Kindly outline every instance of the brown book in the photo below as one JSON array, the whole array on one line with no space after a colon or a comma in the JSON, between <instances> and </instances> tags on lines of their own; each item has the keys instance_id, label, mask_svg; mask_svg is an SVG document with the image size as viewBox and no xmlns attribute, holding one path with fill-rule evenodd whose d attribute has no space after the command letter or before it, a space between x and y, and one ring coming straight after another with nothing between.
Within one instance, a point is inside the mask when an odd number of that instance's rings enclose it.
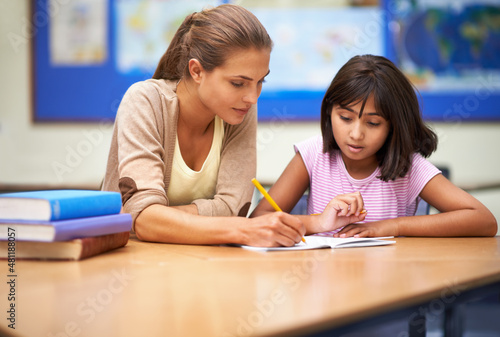
<instances>
[{"instance_id":1,"label":"brown book","mask_svg":"<svg viewBox=\"0 0 500 337\"><path fill-rule=\"evenodd\" d=\"M16 241L14 246L11 241L9 252L9 241L0 241L0 258L5 259L11 257L18 259L69 260L80 260L106 252L126 245L128 241L130 233L127 231L99 236L82 238L65 241L44 242L34 241Z\"/></svg>"}]
</instances>

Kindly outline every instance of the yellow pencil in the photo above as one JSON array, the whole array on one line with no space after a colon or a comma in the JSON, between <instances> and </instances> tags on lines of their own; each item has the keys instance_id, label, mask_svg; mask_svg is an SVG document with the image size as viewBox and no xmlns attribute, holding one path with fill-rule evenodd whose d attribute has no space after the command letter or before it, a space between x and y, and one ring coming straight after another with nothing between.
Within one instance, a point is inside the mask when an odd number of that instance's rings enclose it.
<instances>
[{"instance_id":1,"label":"yellow pencil","mask_svg":"<svg viewBox=\"0 0 500 337\"><path fill-rule=\"evenodd\" d=\"M267 192L263 187L257 180L258 179L254 178L253 177L252 182L261 193L264 197L271 205L275 211L277 211L282 212L281 208L280 208ZM302 238L302 240L305 244L305 238Z\"/></svg>"}]
</instances>

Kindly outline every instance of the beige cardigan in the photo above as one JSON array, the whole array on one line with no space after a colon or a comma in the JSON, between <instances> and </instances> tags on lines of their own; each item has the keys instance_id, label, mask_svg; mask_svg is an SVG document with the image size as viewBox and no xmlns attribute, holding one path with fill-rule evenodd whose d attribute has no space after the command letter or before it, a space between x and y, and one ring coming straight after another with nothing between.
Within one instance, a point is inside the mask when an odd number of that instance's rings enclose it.
<instances>
[{"instance_id":1,"label":"beige cardigan","mask_svg":"<svg viewBox=\"0 0 500 337\"><path fill-rule=\"evenodd\" d=\"M125 94L117 112L104 182L102 188L104 190L121 192L124 212L131 214L134 220L142 210L153 204L170 205L166 193L170 181L173 156L177 131L177 123L179 110L176 92L176 82L151 79L133 84ZM224 124L224 138L221 151L221 160L216 187L216 194L213 199L201 199L193 201L200 215L217 216L246 216L249 210L253 189L251 181L256 172L256 144L257 110L254 105L240 125Z\"/></svg>"}]
</instances>

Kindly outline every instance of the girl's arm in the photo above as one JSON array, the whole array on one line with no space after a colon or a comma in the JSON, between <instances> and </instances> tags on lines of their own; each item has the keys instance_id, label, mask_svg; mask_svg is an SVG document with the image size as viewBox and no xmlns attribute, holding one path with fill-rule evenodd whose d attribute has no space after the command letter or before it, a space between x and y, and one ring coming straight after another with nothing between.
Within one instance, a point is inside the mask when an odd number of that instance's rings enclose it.
<instances>
[{"instance_id":1,"label":"girl's arm","mask_svg":"<svg viewBox=\"0 0 500 337\"><path fill-rule=\"evenodd\" d=\"M276 212L252 219L241 217L216 217L195 215L182 210L186 207L175 208L157 204L149 206L138 215L135 222L135 231L138 238L143 241L188 244L221 244L232 243L259 246L290 246L300 242L305 232L304 226L300 220L288 214L281 212Z\"/></svg>"},{"instance_id":2,"label":"girl's arm","mask_svg":"<svg viewBox=\"0 0 500 337\"><path fill-rule=\"evenodd\" d=\"M299 153L296 153L277 181L268 192L273 199L283 211L289 213L295 206L309 186L309 176L306 168ZM250 216L250 217L254 217L269 213L274 211L273 207L263 198L259 203Z\"/></svg>"},{"instance_id":3,"label":"girl's arm","mask_svg":"<svg viewBox=\"0 0 500 337\"><path fill-rule=\"evenodd\" d=\"M492 214L482 203L466 192L456 186L439 173L427 183L420 194L421 198L442 213L430 215L403 217L370 223L346 226L335 236L351 236L358 235L362 237L387 236L433 236L437 237L476 236L495 236L497 232L497 223L495 218Z\"/></svg>"},{"instance_id":4,"label":"girl's arm","mask_svg":"<svg viewBox=\"0 0 500 337\"><path fill-rule=\"evenodd\" d=\"M361 221L365 218L365 214L360 213L363 209L363 202L360 193L349 194L338 196L330 201L321 215L295 215L304 225L306 230L306 234L311 234L333 230L346 225L357 221ZM274 185L269 189L269 194L284 212L290 212L297 203L309 186L309 175L301 155L297 152ZM272 206L263 198L249 217L255 217L274 212ZM348 209L348 205L352 206Z\"/></svg>"}]
</instances>

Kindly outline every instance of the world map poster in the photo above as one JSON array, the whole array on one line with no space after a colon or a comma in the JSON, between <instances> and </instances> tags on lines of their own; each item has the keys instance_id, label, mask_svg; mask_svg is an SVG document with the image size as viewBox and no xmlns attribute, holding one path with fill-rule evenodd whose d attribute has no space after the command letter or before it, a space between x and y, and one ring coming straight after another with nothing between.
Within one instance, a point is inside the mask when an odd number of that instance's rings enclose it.
<instances>
[{"instance_id":1,"label":"world map poster","mask_svg":"<svg viewBox=\"0 0 500 337\"><path fill-rule=\"evenodd\" d=\"M396 0L389 2L387 10L392 18L388 23L389 35L389 43L393 45L396 60L399 66L413 82L421 92L470 92L487 85L487 89L492 92L500 90L500 0L434 0L430 1L414 0Z\"/></svg>"}]
</instances>

